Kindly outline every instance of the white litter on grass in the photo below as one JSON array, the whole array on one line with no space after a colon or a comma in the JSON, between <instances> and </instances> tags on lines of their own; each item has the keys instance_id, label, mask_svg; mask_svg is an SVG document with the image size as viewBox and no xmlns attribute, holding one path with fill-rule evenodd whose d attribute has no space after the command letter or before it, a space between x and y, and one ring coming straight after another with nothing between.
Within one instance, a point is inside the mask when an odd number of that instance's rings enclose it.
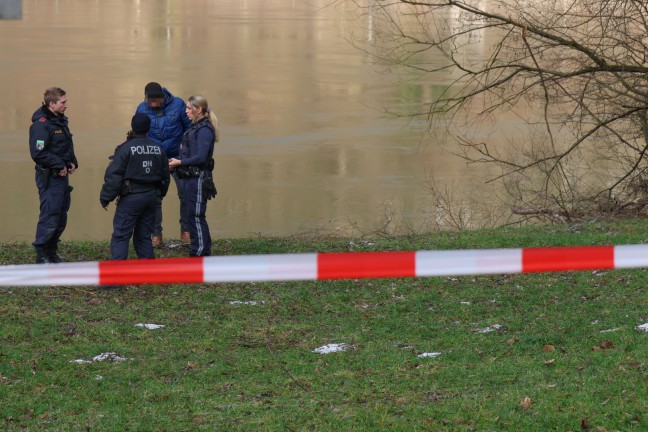
<instances>
[{"instance_id":1,"label":"white litter on grass","mask_svg":"<svg viewBox=\"0 0 648 432\"><path fill-rule=\"evenodd\" d=\"M487 328L479 329L475 330L475 333L482 334L492 332L497 330L501 328L501 325L498 324L494 324L494 325L486 327Z\"/></svg>"},{"instance_id":2,"label":"white litter on grass","mask_svg":"<svg viewBox=\"0 0 648 432\"><path fill-rule=\"evenodd\" d=\"M600 333L606 333L615 332L622 329L621 327L617 327L619 328L614 328L610 329L600 330Z\"/></svg>"},{"instance_id":3,"label":"white litter on grass","mask_svg":"<svg viewBox=\"0 0 648 432\"><path fill-rule=\"evenodd\" d=\"M69 363L85 364L89 363L106 361L117 362L122 362L128 360L127 358L123 357L118 354L114 352L106 352L108 353L103 353L96 356L89 360L81 359L73 360Z\"/></svg>"},{"instance_id":4,"label":"white litter on grass","mask_svg":"<svg viewBox=\"0 0 648 432\"><path fill-rule=\"evenodd\" d=\"M648 323L643 323L645 324L638 325L636 328L637 330L642 331L648 332Z\"/></svg>"},{"instance_id":5,"label":"white litter on grass","mask_svg":"<svg viewBox=\"0 0 648 432\"><path fill-rule=\"evenodd\" d=\"M265 301L230 301L229 304L232 305L250 305L254 306L259 305L264 305L265 303Z\"/></svg>"},{"instance_id":6,"label":"white litter on grass","mask_svg":"<svg viewBox=\"0 0 648 432\"><path fill-rule=\"evenodd\" d=\"M461 304L464 305L469 305L472 303L468 301L462 301Z\"/></svg>"},{"instance_id":7,"label":"white litter on grass","mask_svg":"<svg viewBox=\"0 0 648 432\"><path fill-rule=\"evenodd\" d=\"M139 323L134 325L137 327L143 327L150 330L154 330L162 328L166 327L164 326L166 325L161 325L149 323Z\"/></svg>"},{"instance_id":8,"label":"white litter on grass","mask_svg":"<svg viewBox=\"0 0 648 432\"><path fill-rule=\"evenodd\" d=\"M342 343L340 344L329 344L315 349L311 352L322 354L325 354L337 352L341 352L346 351L349 347L349 345Z\"/></svg>"},{"instance_id":9,"label":"white litter on grass","mask_svg":"<svg viewBox=\"0 0 648 432\"><path fill-rule=\"evenodd\" d=\"M421 358L434 358L439 356L443 353L437 352L428 352L420 354L416 357Z\"/></svg>"}]
</instances>

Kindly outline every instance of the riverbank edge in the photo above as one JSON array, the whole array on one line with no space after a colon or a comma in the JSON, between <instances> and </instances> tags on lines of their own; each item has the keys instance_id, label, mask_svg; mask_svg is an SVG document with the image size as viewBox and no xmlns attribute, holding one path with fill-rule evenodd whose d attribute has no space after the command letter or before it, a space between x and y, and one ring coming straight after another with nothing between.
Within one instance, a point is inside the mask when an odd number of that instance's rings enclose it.
<instances>
[{"instance_id":1,"label":"riverbank edge","mask_svg":"<svg viewBox=\"0 0 648 432\"><path fill-rule=\"evenodd\" d=\"M329 252L396 251L542 247L642 244L648 242L648 221L642 218L628 218L616 220L595 220L570 224L514 227L421 233L395 236L372 234L357 238L313 233L281 237L266 237L262 235L252 235L242 238L214 239L213 254L218 256L269 254ZM69 262L103 261L110 258L109 240L64 241L59 244L59 252ZM29 242L2 242L0 246L0 265L31 264L34 258L34 249ZM187 256L187 249L179 239L167 239L164 245L156 250L156 258L175 258ZM131 246L129 258L136 258Z\"/></svg>"}]
</instances>

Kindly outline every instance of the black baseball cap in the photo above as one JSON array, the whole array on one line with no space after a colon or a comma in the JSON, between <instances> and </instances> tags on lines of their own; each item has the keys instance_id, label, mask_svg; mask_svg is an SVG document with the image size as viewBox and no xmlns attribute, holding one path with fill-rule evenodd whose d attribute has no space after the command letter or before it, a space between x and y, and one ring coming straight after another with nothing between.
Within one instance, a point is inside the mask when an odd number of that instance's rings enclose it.
<instances>
[{"instance_id":1,"label":"black baseball cap","mask_svg":"<svg viewBox=\"0 0 648 432\"><path fill-rule=\"evenodd\" d=\"M145 94L146 98L153 99L160 98L164 98L164 94L162 88L162 87L159 83L155 82L149 82L145 87Z\"/></svg>"}]
</instances>

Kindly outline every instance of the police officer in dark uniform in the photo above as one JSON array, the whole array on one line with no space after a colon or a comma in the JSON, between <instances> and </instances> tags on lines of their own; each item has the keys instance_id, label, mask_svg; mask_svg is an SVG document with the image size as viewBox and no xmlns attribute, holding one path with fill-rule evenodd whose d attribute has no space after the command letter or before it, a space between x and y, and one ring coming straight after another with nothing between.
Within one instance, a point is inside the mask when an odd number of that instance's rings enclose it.
<instances>
[{"instance_id":1,"label":"police officer in dark uniform","mask_svg":"<svg viewBox=\"0 0 648 432\"><path fill-rule=\"evenodd\" d=\"M67 223L67 213L70 207L71 200L70 193L72 188L69 184L68 176L74 173L77 168L78 164L74 151L72 135L68 127L68 119L64 114L67 107L67 99L65 91L57 87L51 87L45 91L43 105L32 114L32 124L30 128L29 141L31 157L36 162L35 173L35 181L39 192L40 208L40 213L33 245L36 250L36 263L58 263L63 261L57 252L58 244Z\"/></svg>"},{"instance_id":2,"label":"police officer in dark uniform","mask_svg":"<svg viewBox=\"0 0 648 432\"><path fill-rule=\"evenodd\" d=\"M183 205L189 218L190 246L190 256L211 256L212 241L209 228L206 219L206 213L207 201L216 196L217 191L213 179L214 160L213 156L215 143L219 141L218 117L211 110L206 99L200 95L194 95L187 100L185 112L187 116L191 121L191 127L184 134L180 152L180 158L169 158L169 167L174 170L179 178L183 179L182 185L184 193Z\"/></svg>"},{"instance_id":3,"label":"police officer in dark uniform","mask_svg":"<svg viewBox=\"0 0 648 432\"><path fill-rule=\"evenodd\" d=\"M132 119L131 124L132 130L128 133L127 140L117 147L105 172L104 181L100 195L100 202L103 208L107 208L108 203L118 198L117 206L113 221L113 232L111 240L111 259L116 260L127 259L129 241L132 236L135 250L138 258L154 258L154 251L151 241L155 220L155 215L158 199L166 195L169 185L170 174L168 164L168 158L160 146L146 137L150 127L150 119L146 114L138 113Z\"/></svg>"}]
</instances>

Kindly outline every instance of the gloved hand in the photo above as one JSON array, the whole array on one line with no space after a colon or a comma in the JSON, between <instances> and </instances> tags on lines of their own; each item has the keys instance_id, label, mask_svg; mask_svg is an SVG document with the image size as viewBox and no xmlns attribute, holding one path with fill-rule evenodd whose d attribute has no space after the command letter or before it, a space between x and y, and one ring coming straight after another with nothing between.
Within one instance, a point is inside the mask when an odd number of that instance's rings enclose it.
<instances>
[{"instance_id":1,"label":"gloved hand","mask_svg":"<svg viewBox=\"0 0 648 432\"><path fill-rule=\"evenodd\" d=\"M109 202L104 200L100 200L100 203L103 209L107 210L107 205L108 207Z\"/></svg>"}]
</instances>

